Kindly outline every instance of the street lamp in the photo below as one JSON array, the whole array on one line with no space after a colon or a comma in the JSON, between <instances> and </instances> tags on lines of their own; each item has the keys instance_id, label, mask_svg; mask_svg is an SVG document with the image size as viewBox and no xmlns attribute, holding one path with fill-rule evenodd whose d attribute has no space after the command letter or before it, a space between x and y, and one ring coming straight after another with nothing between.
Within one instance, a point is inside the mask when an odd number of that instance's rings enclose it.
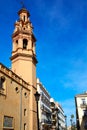
<instances>
[{"instance_id":1,"label":"street lamp","mask_svg":"<svg viewBox=\"0 0 87 130\"><path fill-rule=\"evenodd\" d=\"M37 105L37 122L38 130L39 130L39 118L38 107L38 103L40 96L41 95L37 92L33 95L35 95L35 97Z\"/></svg>"}]
</instances>

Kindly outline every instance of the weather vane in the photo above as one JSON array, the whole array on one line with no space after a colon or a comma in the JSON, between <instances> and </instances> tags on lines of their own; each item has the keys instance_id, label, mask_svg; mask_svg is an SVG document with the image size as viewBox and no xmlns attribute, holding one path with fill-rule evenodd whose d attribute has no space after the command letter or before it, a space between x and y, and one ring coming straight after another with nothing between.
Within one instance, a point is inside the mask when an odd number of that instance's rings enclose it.
<instances>
[{"instance_id":1,"label":"weather vane","mask_svg":"<svg viewBox=\"0 0 87 130\"><path fill-rule=\"evenodd\" d=\"M20 2L22 6L22 8L26 8L25 7L23 0Z\"/></svg>"}]
</instances>

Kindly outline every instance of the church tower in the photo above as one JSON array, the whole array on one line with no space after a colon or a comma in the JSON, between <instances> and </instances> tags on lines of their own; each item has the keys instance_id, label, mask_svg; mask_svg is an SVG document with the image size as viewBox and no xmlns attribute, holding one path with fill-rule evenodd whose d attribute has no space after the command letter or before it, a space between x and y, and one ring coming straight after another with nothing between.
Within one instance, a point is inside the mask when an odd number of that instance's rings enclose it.
<instances>
[{"instance_id":1,"label":"church tower","mask_svg":"<svg viewBox=\"0 0 87 130\"><path fill-rule=\"evenodd\" d=\"M13 46L11 59L12 63L12 71L19 76L25 81L28 83L29 83L30 88L28 89L30 89L30 93L29 100L30 103L28 107L30 112L28 116L29 116L29 124L30 130L37 130L37 120L36 122L37 118L36 103L34 94L36 93L36 66L37 62L35 49L35 45L36 39L33 33L33 27L31 22L30 21L29 17L30 15L28 11L24 8L23 8L18 12L19 18L20 19L15 22L15 27L14 31L12 35Z\"/></svg>"},{"instance_id":2,"label":"church tower","mask_svg":"<svg viewBox=\"0 0 87 130\"><path fill-rule=\"evenodd\" d=\"M19 19L15 24L15 28L12 36L13 44L13 48L11 60L12 62L12 71L18 75L22 78L27 82L30 83L30 84L35 86L36 84L35 85L36 79L36 65L37 61L35 51L35 44L36 40L34 35L33 32L33 27L31 22L30 21L29 17L30 15L28 11L24 8L23 8L18 12L19 18Z\"/></svg>"}]
</instances>

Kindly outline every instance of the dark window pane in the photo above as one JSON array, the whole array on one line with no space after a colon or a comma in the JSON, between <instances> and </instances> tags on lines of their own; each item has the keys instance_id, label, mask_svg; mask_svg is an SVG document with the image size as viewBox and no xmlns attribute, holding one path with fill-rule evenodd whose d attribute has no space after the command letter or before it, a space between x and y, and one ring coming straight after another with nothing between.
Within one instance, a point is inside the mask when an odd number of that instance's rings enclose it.
<instances>
[{"instance_id":1,"label":"dark window pane","mask_svg":"<svg viewBox=\"0 0 87 130\"><path fill-rule=\"evenodd\" d=\"M27 39L23 39L23 49L27 49L27 41L28 43Z\"/></svg>"},{"instance_id":2,"label":"dark window pane","mask_svg":"<svg viewBox=\"0 0 87 130\"><path fill-rule=\"evenodd\" d=\"M12 117L4 116L4 120L3 125L5 127L13 127L13 118Z\"/></svg>"}]
</instances>

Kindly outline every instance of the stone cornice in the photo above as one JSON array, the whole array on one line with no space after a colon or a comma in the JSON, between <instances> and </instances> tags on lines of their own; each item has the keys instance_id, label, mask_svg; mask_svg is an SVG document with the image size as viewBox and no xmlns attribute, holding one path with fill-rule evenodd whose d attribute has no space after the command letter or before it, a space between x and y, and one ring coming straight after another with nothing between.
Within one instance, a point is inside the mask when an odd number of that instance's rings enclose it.
<instances>
[{"instance_id":1,"label":"stone cornice","mask_svg":"<svg viewBox=\"0 0 87 130\"><path fill-rule=\"evenodd\" d=\"M0 72L1 72L7 76L11 79L13 79L11 80L16 82L25 88L30 91L29 86L30 88L30 84L25 81L20 77L17 75L12 71L5 66L1 63L0 64Z\"/></svg>"},{"instance_id":2,"label":"stone cornice","mask_svg":"<svg viewBox=\"0 0 87 130\"><path fill-rule=\"evenodd\" d=\"M33 35L28 31L24 30L18 30L12 34L12 38L13 38L18 35L21 34Z\"/></svg>"},{"instance_id":3,"label":"stone cornice","mask_svg":"<svg viewBox=\"0 0 87 130\"><path fill-rule=\"evenodd\" d=\"M9 58L12 60L18 57L18 56L27 57L25 58L31 57L33 60L34 65L35 64L39 63L38 62L35 55L33 54L34 55L20 53L18 53Z\"/></svg>"},{"instance_id":4,"label":"stone cornice","mask_svg":"<svg viewBox=\"0 0 87 130\"><path fill-rule=\"evenodd\" d=\"M24 34L31 35L33 40L35 41L33 42L36 42L36 38L35 38L34 34L29 31L25 30L18 30L12 34L12 38L13 38L18 35L20 34Z\"/></svg>"}]
</instances>

